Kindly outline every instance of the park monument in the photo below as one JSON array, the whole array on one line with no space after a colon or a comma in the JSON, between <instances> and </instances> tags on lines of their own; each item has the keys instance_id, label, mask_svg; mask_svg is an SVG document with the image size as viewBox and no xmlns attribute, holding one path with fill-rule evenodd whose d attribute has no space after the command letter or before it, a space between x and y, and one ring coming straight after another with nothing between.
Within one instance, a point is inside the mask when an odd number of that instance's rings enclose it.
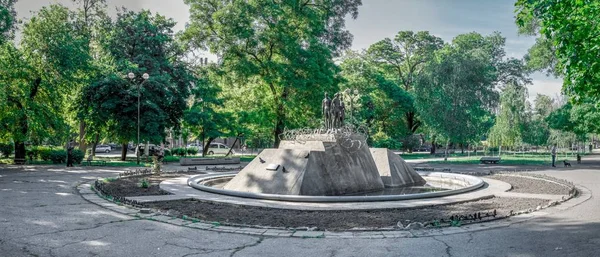
<instances>
[{"instance_id":1,"label":"park monument","mask_svg":"<svg viewBox=\"0 0 600 257\"><path fill-rule=\"evenodd\" d=\"M427 183L420 175L399 156L388 149L378 148L369 148L366 142L367 136L366 130L345 123L346 109L342 98L344 93L336 93L331 100L326 93L322 103L323 126L321 128L307 129L287 130L280 136L282 140L278 149L265 149L230 181L225 185L223 189L245 192L264 194L322 196L336 196L357 194L382 190L386 187L399 187L422 186Z\"/></svg>"}]
</instances>

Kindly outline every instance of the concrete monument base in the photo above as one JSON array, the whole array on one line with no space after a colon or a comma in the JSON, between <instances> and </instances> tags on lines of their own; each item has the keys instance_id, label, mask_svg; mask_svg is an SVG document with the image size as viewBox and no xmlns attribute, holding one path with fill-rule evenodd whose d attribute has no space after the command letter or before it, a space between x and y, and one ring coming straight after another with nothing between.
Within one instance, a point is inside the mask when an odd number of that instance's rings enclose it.
<instances>
[{"instance_id":1,"label":"concrete monument base","mask_svg":"<svg viewBox=\"0 0 600 257\"><path fill-rule=\"evenodd\" d=\"M353 135L342 142L330 141L308 141L301 143L293 141L281 141L279 149L266 149L250 163L223 188L225 189L246 192L269 194L329 196L340 195L380 190L385 187L366 144L358 143L365 140L359 135ZM344 143L348 146L355 144L350 147L344 147Z\"/></svg>"},{"instance_id":2,"label":"concrete monument base","mask_svg":"<svg viewBox=\"0 0 600 257\"><path fill-rule=\"evenodd\" d=\"M266 149L262 152L230 181L223 188L227 190L266 194L325 196L335 196L382 190L385 186L392 187L420 185L424 185L425 181L409 166L398 156L386 149L369 149L363 136L358 134L345 135L342 139L295 142L297 141L281 141L279 149Z\"/></svg>"},{"instance_id":3,"label":"concrete monument base","mask_svg":"<svg viewBox=\"0 0 600 257\"><path fill-rule=\"evenodd\" d=\"M386 187L424 186L427 182L419 174L398 155L388 149L382 148L372 148L370 149L380 175Z\"/></svg>"}]
</instances>

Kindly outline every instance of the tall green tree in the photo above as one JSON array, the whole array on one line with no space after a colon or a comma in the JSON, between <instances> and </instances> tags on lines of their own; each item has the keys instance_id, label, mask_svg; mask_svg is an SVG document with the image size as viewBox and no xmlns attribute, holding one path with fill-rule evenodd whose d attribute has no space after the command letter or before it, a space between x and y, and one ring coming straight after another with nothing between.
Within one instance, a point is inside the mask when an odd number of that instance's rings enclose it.
<instances>
[{"instance_id":1,"label":"tall green tree","mask_svg":"<svg viewBox=\"0 0 600 257\"><path fill-rule=\"evenodd\" d=\"M14 36L14 31L16 27L17 21L16 16L16 12L14 6L17 0L0 0L0 44L4 43L4 42L13 38Z\"/></svg>"},{"instance_id":2,"label":"tall green tree","mask_svg":"<svg viewBox=\"0 0 600 257\"><path fill-rule=\"evenodd\" d=\"M415 33L411 31L400 31L393 39L387 38L376 43L370 46L367 53L378 66L390 78L405 91L414 94L415 84L422 72L423 67L433 56L434 52L442 47L443 41L439 38L430 34L426 31L422 31ZM414 108L414 107L406 110L404 114L406 127L409 134L413 134L422 125Z\"/></svg>"},{"instance_id":3,"label":"tall green tree","mask_svg":"<svg viewBox=\"0 0 600 257\"><path fill-rule=\"evenodd\" d=\"M595 102L600 96L600 91L597 86L600 82L600 65L598 57L598 50L600 46L600 37L596 34L600 29L600 25L597 21L600 17L600 2L592 0L518 0L515 5L517 14L516 21L519 26L534 31L538 28L541 34L550 42L557 61L555 70L560 71L560 75L564 73L564 81L563 90L577 101L584 101L588 98Z\"/></svg>"},{"instance_id":4,"label":"tall green tree","mask_svg":"<svg viewBox=\"0 0 600 257\"><path fill-rule=\"evenodd\" d=\"M351 45L352 36L345 28L345 16L350 15L356 19L361 0L319 1L302 0L275 2L268 0L245 1L201 0L184 0L190 7L190 22L184 36L190 46L206 49L220 57L221 67L227 76L233 77L237 84L247 87L256 87L269 94L257 92L263 105L258 108L268 108L273 137L276 145L279 145L279 136L286 127L298 127L312 123L301 117L312 116L319 117L318 101L313 100L321 98L324 91L333 92L337 89L337 68L332 59ZM255 105L246 108L257 108Z\"/></svg>"},{"instance_id":5,"label":"tall green tree","mask_svg":"<svg viewBox=\"0 0 600 257\"><path fill-rule=\"evenodd\" d=\"M80 150L85 152L87 148L87 142L93 142L91 152L95 155L95 147L99 140L101 131L106 131L106 125L100 122L96 122L93 126L89 126L95 116L86 116L78 110L83 96L84 89L100 78L102 72L112 71L112 67L107 70L108 63L102 59L102 50L99 45L102 36L106 36L107 26L110 22L111 18L107 15L107 9L106 0L72 0L78 8L71 14L74 18L74 26L77 34L88 41L87 53L90 57L90 62L81 64L84 71L80 75L80 79L78 85L76 85L76 93L71 95L70 108L71 122L74 127L78 128L78 140ZM86 119L91 121L86 123Z\"/></svg>"},{"instance_id":6,"label":"tall green tree","mask_svg":"<svg viewBox=\"0 0 600 257\"><path fill-rule=\"evenodd\" d=\"M554 101L551 97L547 96L548 95L537 94L535 99L534 100L534 111L538 118L543 119L545 118L553 111Z\"/></svg>"},{"instance_id":7,"label":"tall green tree","mask_svg":"<svg viewBox=\"0 0 600 257\"><path fill-rule=\"evenodd\" d=\"M523 139L523 135L522 130L526 113L527 89L523 86L512 84L508 84L503 90L501 94L499 111L496 117L495 124L490 130L488 139L492 146L496 146L515 147L522 143Z\"/></svg>"},{"instance_id":8,"label":"tall green tree","mask_svg":"<svg viewBox=\"0 0 600 257\"><path fill-rule=\"evenodd\" d=\"M491 53L484 49L487 45L483 43L467 45L459 37L452 45L448 45L437 51L434 59L425 68L423 74L416 85L416 104L418 112L427 126L437 134L452 142L459 143L463 145L479 141L492 125L492 119L491 111L496 106L498 94L495 90L496 68Z\"/></svg>"},{"instance_id":9,"label":"tall green tree","mask_svg":"<svg viewBox=\"0 0 600 257\"><path fill-rule=\"evenodd\" d=\"M88 56L85 51L86 41L74 34L73 22L66 7L58 5L43 8L25 24L20 48L16 48L11 44L2 44L0 58L1 67L0 76L0 83L1 91L7 92L1 102L7 103L2 112L0 124L15 142L15 159L25 159L25 141L38 140L49 136L60 137L67 129L62 114L65 110L65 97L72 89L72 82L78 80L79 64L87 62Z\"/></svg>"},{"instance_id":10,"label":"tall green tree","mask_svg":"<svg viewBox=\"0 0 600 257\"><path fill-rule=\"evenodd\" d=\"M184 125L190 128L195 136L203 140L203 156L208 153L209 147L213 140L221 137L232 136L236 136L237 128L236 124L238 124L234 116L224 105L224 101L221 95L222 88L219 84L219 68L215 64L207 67L199 68L197 76L199 77L192 90L192 96L188 101L189 108L185 110L183 118Z\"/></svg>"},{"instance_id":11,"label":"tall green tree","mask_svg":"<svg viewBox=\"0 0 600 257\"><path fill-rule=\"evenodd\" d=\"M368 127L371 135L378 135L373 137L374 141L370 142L377 146L390 145L398 145L401 139L408 134L405 124L405 111L413 109L413 97L393 80L386 77L384 72L382 72L372 60L368 54L348 51L344 56L340 65L341 69L341 74L344 80L340 85L342 90L358 91L360 98L355 100L360 101L360 106L355 112L357 122Z\"/></svg>"},{"instance_id":12,"label":"tall green tree","mask_svg":"<svg viewBox=\"0 0 600 257\"><path fill-rule=\"evenodd\" d=\"M81 108L85 116L96 116L94 120L109 125L109 130L115 132L115 136L123 146L122 159L126 158L128 142L135 141L137 132L137 125L140 124L140 138L142 142L149 141L157 144L164 140L167 129L179 130L183 113L186 108L186 100L189 95L190 86L195 79L181 60L183 56L183 51L174 39L173 31L174 21L158 14L154 15L148 11L134 12L128 11L119 13L117 18L107 36L101 42L101 46L115 67L115 71L102 76L102 78L85 89ZM140 120L137 119L138 111L137 105L138 95L140 99ZM127 79L128 72L134 73L136 77L132 80ZM149 73L149 79L145 80L141 74Z\"/></svg>"},{"instance_id":13,"label":"tall green tree","mask_svg":"<svg viewBox=\"0 0 600 257\"><path fill-rule=\"evenodd\" d=\"M547 145L550 134L550 130L545 118L553 111L554 100L548 96L539 94L537 94L534 100L534 107L530 108L528 103L526 110L526 113L524 117L524 122L522 126L523 142L532 145L536 146Z\"/></svg>"}]
</instances>

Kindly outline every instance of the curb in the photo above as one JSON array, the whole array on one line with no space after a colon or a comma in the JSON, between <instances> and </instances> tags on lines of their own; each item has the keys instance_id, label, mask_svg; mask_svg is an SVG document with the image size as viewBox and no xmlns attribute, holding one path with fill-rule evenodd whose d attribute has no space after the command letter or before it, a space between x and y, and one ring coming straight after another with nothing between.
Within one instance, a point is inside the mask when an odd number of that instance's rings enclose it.
<instances>
[{"instance_id":1,"label":"curb","mask_svg":"<svg viewBox=\"0 0 600 257\"><path fill-rule=\"evenodd\" d=\"M568 209L576 206L590 199L592 195L590 190L580 185L575 185L579 193L573 197L567 198L559 203L555 208L546 209L555 205L547 206L540 211L525 212L525 214L519 213L513 214L518 216L499 217L493 220L488 220L484 222L472 223L458 227L435 228L411 230L360 230L339 232L300 230L294 230L270 228L242 227L238 226L226 225L216 222L209 223L195 219L183 219L158 213L142 214L139 208L135 208L110 201L100 196L93 188L94 179L77 185L76 188L82 198L103 208L138 219L160 222L183 227L212 231L222 233L231 233L255 236L281 237L300 238L330 238L375 239L398 238L409 238L428 237L466 233L508 227L514 224L525 222L536 218Z\"/></svg>"}]
</instances>

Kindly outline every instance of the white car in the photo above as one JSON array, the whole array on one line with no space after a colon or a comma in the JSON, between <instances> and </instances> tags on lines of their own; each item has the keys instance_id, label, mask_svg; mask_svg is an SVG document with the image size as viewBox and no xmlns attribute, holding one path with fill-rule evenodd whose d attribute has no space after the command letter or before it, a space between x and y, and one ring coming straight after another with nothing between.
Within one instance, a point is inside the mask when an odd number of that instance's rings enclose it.
<instances>
[{"instance_id":1,"label":"white car","mask_svg":"<svg viewBox=\"0 0 600 257\"><path fill-rule=\"evenodd\" d=\"M202 144L192 143L190 144L189 145L188 143L187 148L195 148L199 151L201 151L203 148Z\"/></svg>"},{"instance_id":2,"label":"white car","mask_svg":"<svg viewBox=\"0 0 600 257\"><path fill-rule=\"evenodd\" d=\"M229 147L221 143L211 143L209 146L207 153L208 155L219 154L226 155L228 152L229 154L230 149ZM232 150L232 154L235 154L234 150L233 152Z\"/></svg>"},{"instance_id":3,"label":"white car","mask_svg":"<svg viewBox=\"0 0 600 257\"><path fill-rule=\"evenodd\" d=\"M95 149L95 152L98 153L102 152L106 153L110 153L111 151L111 147L108 145L97 145Z\"/></svg>"}]
</instances>

